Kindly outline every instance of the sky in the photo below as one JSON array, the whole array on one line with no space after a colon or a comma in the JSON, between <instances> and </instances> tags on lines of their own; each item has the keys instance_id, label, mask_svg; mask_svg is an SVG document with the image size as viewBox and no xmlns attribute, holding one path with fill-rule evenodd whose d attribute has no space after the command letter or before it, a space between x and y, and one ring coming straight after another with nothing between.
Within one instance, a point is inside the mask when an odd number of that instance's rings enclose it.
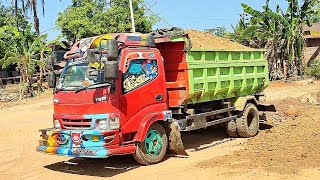
<instances>
[{"instance_id":1,"label":"sky","mask_svg":"<svg viewBox=\"0 0 320 180\"><path fill-rule=\"evenodd\" d=\"M145 0L145 5L152 11L147 13L155 13L164 20L157 23L153 26L153 29L173 26L188 29L193 29L202 30L221 26L226 28L228 31L232 31L231 24L235 25L239 19L242 12L241 2L249 5L256 9L261 10L263 5L265 4L265 0ZM39 5L40 33L48 33L48 40L54 39L60 34L60 30L51 29L57 26L55 24L58 12L63 12L65 8L71 4L71 0L61 0L61 2L57 0L45 0L45 14L43 17L40 3ZM286 7L286 0L278 0L279 5L283 8ZM10 5L11 0L1 0L1 3L6 6ZM276 0L271 0L270 4L274 7ZM28 15L32 18L31 14Z\"/></svg>"}]
</instances>

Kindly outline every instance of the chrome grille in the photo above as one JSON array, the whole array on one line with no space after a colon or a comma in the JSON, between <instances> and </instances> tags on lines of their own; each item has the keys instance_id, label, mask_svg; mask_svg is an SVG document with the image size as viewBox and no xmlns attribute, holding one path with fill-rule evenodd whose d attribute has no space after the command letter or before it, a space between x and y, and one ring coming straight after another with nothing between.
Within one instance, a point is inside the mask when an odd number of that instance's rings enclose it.
<instances>
[{"instance_id":1,"label":"chrome grille","mask_svg":"<svg viewBox=\"0 0 320 180\"><path fill-rule=\"evenodd\" d=\"M72 128L79 129L89 129L91 126L91 121L93 120L89 119L62 119L62 123L65 128L68 129L74 129Z\"/></svg>"}]
</instances>

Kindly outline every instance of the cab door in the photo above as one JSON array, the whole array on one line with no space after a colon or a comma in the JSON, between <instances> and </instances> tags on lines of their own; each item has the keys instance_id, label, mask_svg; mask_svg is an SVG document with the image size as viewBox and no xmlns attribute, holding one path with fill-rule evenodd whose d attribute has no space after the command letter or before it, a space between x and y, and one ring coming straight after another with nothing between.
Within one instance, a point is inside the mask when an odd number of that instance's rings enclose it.
<instances>
[{"instance_id":1,"label":"cab door","mask_svg":"<svg viewBox=\"0 0 320 180\"><path fill-rule=\"evenodd\" d=\"M167 103L166 105L167 97L165 83L165 77L163 64L161 56L157 49L147 49L143 50L131 49L126 49L122 51L120 67L122 74L122 95L120 95L120 108L119 108L123 115L121 124L123 133L136 131L140 125L140 121L147 115L156 112L167 110Z\"/></svg>"}]
</instances>

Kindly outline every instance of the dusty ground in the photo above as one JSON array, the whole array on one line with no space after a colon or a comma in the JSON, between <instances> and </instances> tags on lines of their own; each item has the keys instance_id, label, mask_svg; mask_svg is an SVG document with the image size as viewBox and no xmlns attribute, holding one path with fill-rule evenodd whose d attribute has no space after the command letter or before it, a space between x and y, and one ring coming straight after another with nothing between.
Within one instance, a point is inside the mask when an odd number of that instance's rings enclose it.
<instances>
[{"instance_id":1,"label":"dusty ground","mask_svg":"<svg viewBox=\"0 0 320 180\"><path fill-rule=\"evenodd\" d=\"M276 104L280 112L272 114L267 114L268 122L261 127L261 131L256 137L249 139L229 139L223 129L215 128L208 128L207 130L184 134L183 139L190 155L190 158L169 158L160 164L144 167L138 165L131 156L121 156L104 159L78 159L42 154L35 151L39 136L38 129L52 126L51 122L52 114L52 98L49 91L40 97L19 103L14 103L5 104L0 107L0 120L1 124L0 139L0 179L73 179L104 178L109 177L113 179L204 179L222 178L233 179L320 179L320 104L320 82L299 81L301 82L285 84L280 82L273 83L265 92L267 96L267 102Z\"/></svg>"}]
</instances>

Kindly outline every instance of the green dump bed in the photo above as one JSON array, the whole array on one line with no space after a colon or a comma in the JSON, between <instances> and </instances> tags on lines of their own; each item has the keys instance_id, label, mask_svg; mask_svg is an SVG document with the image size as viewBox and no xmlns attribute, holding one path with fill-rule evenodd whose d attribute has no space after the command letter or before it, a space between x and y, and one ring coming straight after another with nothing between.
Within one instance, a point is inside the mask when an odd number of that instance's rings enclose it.
<instances>
[{"instance_id":1,"label":"green dump bed","mask_svg":"<svg viewBox=\"0 0 320 180\"><path fill-rule=\"evenodd\" d=\"M198 103L242 96L255 94L261 92L269 84L268 71L268 66L267 62L264 58L264 50L223 50L188 49L189 41L186 37L173 38L165 37L156 39L156 46L160 51L164 59L165 70L166 74L166 83L169 99L169 106L173 107L181 105Z\"/></svg>"}]
</instances>

